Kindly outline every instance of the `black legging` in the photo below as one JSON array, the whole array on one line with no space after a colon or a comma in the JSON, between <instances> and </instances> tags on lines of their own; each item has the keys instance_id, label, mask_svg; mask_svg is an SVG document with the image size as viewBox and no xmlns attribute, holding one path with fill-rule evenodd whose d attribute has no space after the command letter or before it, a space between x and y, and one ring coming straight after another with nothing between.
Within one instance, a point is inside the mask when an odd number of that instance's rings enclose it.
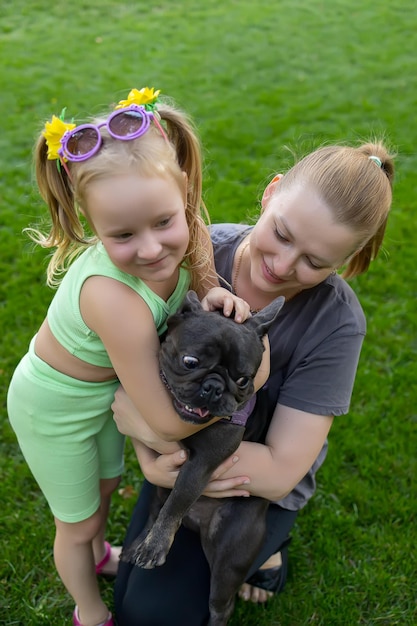
<instances>
[{"instance_id":1,"label":"black legging","mask_svg":"<svg viewBox=\"0 0 417 626\"><path fill-rule=\"evenodd\" d=\"M143 569L121 561L115 584L115 610L118 626L205 626L208 621L208 603L210 584L210 570L201 546L199 535L181 525L177 533L173 544L164 565L150 570ZM267 535L263 546L257 558L249 571L248 578L273 554L279 550L293 526L298 512L286 510L272 503L267 512ZM145 481L125 537L125 545L129 545L144 527L148 516L150 497L154 488L151 484Z\"/></svg>"}]
</instances>

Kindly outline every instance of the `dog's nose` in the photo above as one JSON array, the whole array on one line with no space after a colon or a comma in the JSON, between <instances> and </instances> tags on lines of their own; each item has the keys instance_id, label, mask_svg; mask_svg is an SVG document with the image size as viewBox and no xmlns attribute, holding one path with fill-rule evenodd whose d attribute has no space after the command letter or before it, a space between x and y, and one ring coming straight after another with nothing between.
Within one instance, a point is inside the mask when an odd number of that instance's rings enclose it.
<instances>
[{"instance_id":1,"label":"dog's nose","mask_svg":"<svg viewBox=\"0 0 417 626\"><path fill-rule=\"evenodd\" d=\"M202 385L201 390L201 395L206 401L211 402L216 401L220 399L224 391L225 386L222 380L210 378L205 380Z\"/></svg>"}]
</instances>

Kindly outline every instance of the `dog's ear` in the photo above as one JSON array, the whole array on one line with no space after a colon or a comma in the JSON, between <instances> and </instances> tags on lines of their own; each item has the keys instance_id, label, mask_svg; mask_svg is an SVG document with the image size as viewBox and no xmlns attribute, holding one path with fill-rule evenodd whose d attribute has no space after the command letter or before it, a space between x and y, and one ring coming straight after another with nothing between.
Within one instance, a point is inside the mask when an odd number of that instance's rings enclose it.
<instances>
[{"instance_id":1,"label":"dog's ear","mask_svg":"<svg viewBox=\"0 0 417 626\"><path fill-rule=\"evenodd\" d=\"M186 295L178 312L182 313L202 311L202 306L196 292L192 290L189 290Z\"/></svg>"},{"instance_id":2,"label":"dog's ear","mask_svg":"<svg viewBox=\"0 0 417 626\"><path fill-rule=\"evenodd\" d=\"M268 305L252 317L245 321L244 325L255 330L260 337L263 337L268 331L270 327L277 317L279 312L284 304L286 299L282 296L279 296Z\"/></svg>"},{"instance_id":3,"label":"dog's ear","mask_svg":"<svg viewBox=\"0 0 417 626\"><path fill-rule=\"evenodd\" d=\"M167 318L167 325L170 331L181 322L184 316L189 313L194 313L203 310L201 303L195 291L190 290L186 294L182 303L178 310Z\"/></svg>"}]
</instances>

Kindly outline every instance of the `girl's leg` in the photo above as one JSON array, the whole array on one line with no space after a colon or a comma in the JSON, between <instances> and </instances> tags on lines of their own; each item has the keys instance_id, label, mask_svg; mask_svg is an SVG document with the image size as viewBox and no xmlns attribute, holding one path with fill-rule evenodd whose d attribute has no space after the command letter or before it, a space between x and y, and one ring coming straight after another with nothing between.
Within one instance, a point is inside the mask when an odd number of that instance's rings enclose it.
<instances>
[{"instance_id":1,"label":"girl's leg","mask_svg":"<svg viewBox=\"0 0 417 626\"><path fill-rule=\"evenodd\" d=\"M101 514L98 510L93 516L81 522L71 523L63 522L55 518L56 532L54 547L54 557L57 570L63 583L78 607L78 616L83 626L95 626L106 621L109 615L109 611L101 598L96 577L92 541L99 531L101 523Z\"/></svg>"},{"instance_id":2,"label":"girl's leg","mask_svg":"<svg viewBox=\"0 0 417 626\"><path fill-rule=\"evenodd\" d=\"M100 482L100 490L101 500L99 512L100 514L100 524L99 531L93 539L92 545L93 549L95 563L99 563L104 557L106 552L105 541L106 526L109 512L112 495L120 483L120 477L109 479L102 479ZM121 547L112 547L109 560L103 567L99 573L110 575L116 575L119 563L119 559Z\"/></svg>"}]
</instances>

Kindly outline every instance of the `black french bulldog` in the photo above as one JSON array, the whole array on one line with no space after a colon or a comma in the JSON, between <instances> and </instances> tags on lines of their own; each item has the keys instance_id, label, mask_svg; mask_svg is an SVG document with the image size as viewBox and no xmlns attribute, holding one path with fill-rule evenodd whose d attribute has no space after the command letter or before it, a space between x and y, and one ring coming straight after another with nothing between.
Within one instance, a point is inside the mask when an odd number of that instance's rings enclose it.
<instances>
[{"instance_id":1,"label":"black french bulldog","mask_svg":"<svg viewBox=\"0 0 417 626\"><path fill-rule=\"evenodd\" d=\"M209 626L225 626L233 611L235 596L261 546L265 530L264 520L268 502L259 497L217 499L200 496L214 470L238 448L245 431L245 419L231 418L254 394L253 380L261 363L264 348L262 340L286 300L280 297L241 325L217 312L204 312L195 292L188 292L180 310L168 319L168 331L160 350L161 376L172 396L174 407L182 419L197 424L207 423L215 416L227 416L228 420L221 420L182 441L188 450L188 458L181 468L173 490L158 488L146 529L130 546L124 549L121 558L143 568L152 568L164 563L181 522L200 533L202 545L211 570L211 581L209 607L210 615Z\"/></svg>"}]
</instances>

